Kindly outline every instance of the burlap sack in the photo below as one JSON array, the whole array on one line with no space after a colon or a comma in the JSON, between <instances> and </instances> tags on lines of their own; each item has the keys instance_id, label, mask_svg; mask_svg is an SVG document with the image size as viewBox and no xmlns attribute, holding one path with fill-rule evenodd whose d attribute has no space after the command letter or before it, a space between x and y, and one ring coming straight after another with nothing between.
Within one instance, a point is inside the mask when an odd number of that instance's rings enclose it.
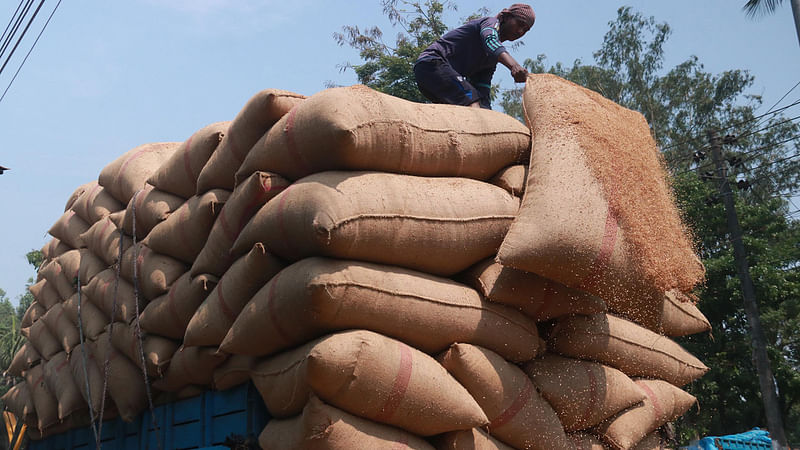
<instances>
[{"instance_id":1,"label":"burlap sack","mask_svg":"<svg viewBox=\"0 0 800 450\"><path fill-rule=\"evenodd\" d=\"M683 336L710 331L712 327L710 323L693 301L686 296L678 292L671 291L666 293L664 296L662 320L663 334L674 337Z\"/></svg>"},{"instance_id":2,"label":"burlap sack","mask_svg":"<svg viewBox=\"0 0 800 450\"><path fill-rule=\"evenodd\" d=\"M218 122L206 126L197 131L178 147L174 153L149 177L148 182L162 191L170 193L187 199L195 195L197 188L197 180L202 170L215 150L219 145L226 131L230 127L230 122Z\"/></svg>"},{"instance_id":3,"label":"burlap sack","mask_svg":"<svg viewBox=\"0 0 800 450\"><path fill-rule=\"evenodd\" d=\"M158 168L162 163L166 161L179 146L179 142L171 142L167 143L151 143L138 146L128 151L103 168L98 178L98 182L115 198L123 204L127 205L134 193L143 188L147 180Z\"/></svg>"},{"instance_id":4,"label":"burlap sack","mask_svg":"<svg viewBox=\"0 0 800 450\"><path fill-rule=\"evenodd\" d=\"M259 444L262 449L277 450L342 450L365 449L406 449L433 450L432 446L421 438L405 431L361 418L325 404L313 396L303 410L302 415L290 419L269 421L259 437Z\"/></svg>"},{"instance_id":5,"label":"burlap sack","mask_svg":"<svg viewBox=\"0 0 800 450\"><path fill-rule=\"evenodd\" d=\"M598 437L587 433L579 432L567 434L574 445L574 450L606 450L606 448Z\"/></svg>"},{"instance_id":6,"label":"burlap sack","mask_svg":"<svg viewBox=\"0 0 800 450\"><path fill-rule=\"evenodd\" d=\"M103 389L104 378L103 369L103 362L96 359L96 347L93 341L87 341L77 346L70 356L69 360L72 375L76 385L82 397L86 404L90 405L92 410L95 414L99 414L102 405L104 392ZM105 406L108 411L112 408L108 399L108 392L105 392L107 399Z\"/></svg>"},{"instance_id":7,"label":"burlap sack","mask_svg":"<svg viewBox=\"0 0 800 450\"><path fill-rule=\"evenodd\" d=\"M44 320L40 320L33 323L30 327L21 329L20 331L22 335L26 337L29 343L33 345L37 351L44 359L48 359L63 349L58 339L51 333L46 325Z\"/></svg>"},{"instance_id":8,"label":"burlap sack","mask_svg":"<svg viewBox=\"0 0 800 450\"><path fill-rule=\"evenodd\" d=\"M106 364L108 364L107 390L109 395L113 400L121 418L127 422L132 422L138 414L147 408L148 401L142 371L129 359L125 355L114 348L109 341L108 333L103 333L97 337L94 353L99 367L103 372Z\"/></svg>"},{"instance_id":9,"label":"burlap sack","mask_svg":"<svg viewBox=\"0 0 800 450\"><path fill-rule=\"evenodd\" d=\"M543 347L534 322L516 310L484 300L473 289L450 280L396 267L314 257L302 260L286 268L270 280L247 304L220 345L222 351L238 354L267 355L299 345L329 332L350 329L366 329L401 340L418 349L430 353L442 352L455 342L469 342L492 349L510 360L521 362L534 358Z\"/></svg>"},{"instance_id":10,"label":"burlap sack","mask_svg":"<svg viewBox=\"0 0 800 450\"><path fill-rule=\"evenodd\" d=\"M68 353L80 342L79 330L74 325L65 313L63 305L59 303L50 308L42 318L42 320L45 324L53 337L57 339L61 347Z\"/></svg>"},{"instance_id":11,"label":"burlap sack","mask_svg":"<svg viewBox=\"0 0 800 450\"><path fill-rule=\"evenodd\" d=\"M91 181L77 187L73 192L68 199L64 208L64 212L65 212L72 208L72 207L80 196L88 189L91 189L92 186L96 185L97 181Z\"/></svg>"},{"instance_id":12,"label":"burlap sack","mask_svg":"<svg viewBox=\"0 0 800 450\"><path fill-rule=\"evenodd\" d=\"M463 430L448 432L438 437L435 441L437 450L513 450L513 448L492 437L480 428L474 428L467 430Z\"/></svg>"},{"instance_id":13,"label":"burlap sack","mask_svg":"<svg viewBox=\"0 0 800 450\"><path fill-rule=\"evenodd\" d=\"M641 403L625 410L603 422L597 427L596 432L608 446L614 449L627 450L633 447L647 435L666 423L676 419L685 413L696 401L695 397L665 381L640 379L635 382L645 391L647 396Z\"/></svg>"},{"instance_id":14,"label":"burlap sack","mask_svg":"<svg viewBox=\"0 0 800 450\"><path fill-rule=\"evenodd\" d=\"M650 298L645 293L677 289L685 293L704 278L704 268L694 253L692 244L676 206L663 162L646 121L640 113L620 107L595 92L549 74L529 76L523 98L526 119L536 137L531 155L530 171L522 207L498 254L498 263L535 273L599 296L613 309L616 302L644 301ZM643 302L635 307L652 309L653 304Z\"/></svg>"},{"instance_id":15,"label":"burlap sack","mask_svg":"<svg viewBox=\"0 0 800 450\"><path fill-rule=\"evenodd\" d=\"M115 269L111 268L103 271L95 276L84 289L83 294L99 308L107 318L117 321L129 322L136 317L137 305L140 312L144 307L144 300L140 292L137 296L132 285L121 277L117 278ZM116 314L113 313L116 308Z\"/></svg>"},{"instance_id":16,"label":"burlap sack","mask_svg":"<svg viewBox=\"0 0 800 450\"><path fill-rule=\"evenodd\" d=\"M150 302L141 313L140 318L141 327L148 332L182 341L188 325L198 307L206 298L215 286L217 281L214 277L203 275L194 278L187 272L174 282L167 293Z\"/></svg>"},{"instance_id":17,"label":"burlap sack","mask_svg":"<svg viewBox=\"0 0 800 450\"><path fill-rule=\"evenodd\" d=\"M491 259L487 259L473 266L459 276L459 280L473 287L492 301L514 307L538 321L543 321L569 314L593 314L606 311L606 305L600 298L565 286L532 273L522 271L500 265Z\"/></svg>"},{"instance_id":18,"label":"burlap sack","mask_svg":"<svg viewBox=\"0 0 800 450\"><path fill-rule=\"evenodd\" d=\"M156 189L153 185L146 184L141 191L137 191L128 203L121 221L122 229L130 236L134 236L134 215L135 217L136 238L139 240L144 239L153 228L168 217L185 203L185 199L176 195Z\"/></svg>"},{"instance_id":19,"label":"burlap sack","mask_svg":"<svg viewBox=\"0 0 800 450\"><path fill-rule=\"evenodd\" d=\"M468 109L454 106L416 103L378 92L362 85L329 89L314 95L296 107L280 120L253 146L236 174L237 181L241 181L257 170L275 172L293 181L314 173L331 170L368 170L426 176L466 177L486 180L504 167L527 159L530 147L530 132L523 124L508 115L485 109Z\"/></svg>"},{"instance_id":20,"label":"burlap sack","mask_svg":"<svg viewBox=\"0 0 800 450\"><path fill-rule=\"evenodd\" d=\"M20 322L20 328L27 328L34 322L43 316L46 311L47 310L36 301L33 301L27 309Z\"/></svg>"},{"instance_id":21,"label":"burlap sack","mask_svg":"<svg viewBox=\"0 0 800 450\"><path fill-rule=\"evenodd\" d=\"M63 352L59 352L50 359L44 366L43 371L48 390L55 395L57 402L58 419L62 420L66 419L70 414L87 406L87 404L83 399L74 379L71 370L67 353Z\"/></svg>"},{"instance_id":22,"label":"burlap sack","mask_svg":"<svg viewBox=\"0 0 800 450\"><path fill-rule=\"evenodd\" d=\"M70 282L70 292L75 293L78 279L80 280L80 286L86 286L90 280L100 272L108 267L108 265L87 248L71 250L55 258L55 261L62 267L62 273L66 280ZM64 295L59 288L59 293L62 294L62 298L67 299L72 295Z\"/></svg>"},{"instance_id":23,"label":"burlap sack","mask_svg":"<svg viewBox=\"0 0 800 450\"><path fill-rule=\"evenodd\" d=\"M187 264L191 265L202 250L217 217L230 195L230 191L215 189L198 196L191 197L165 220L154 227L147 236L143 242L155 251L175 258Z\"/></svg>"},{"instance_id":24,"label":"burlap sack","mask_svg":"<svg viewBox=\"0 0 800 450\"><path fill-rule=\"evenodd\" d=\"M62 300L60 295L54 285L43 278L43 279L28 287L29 292L33 295L34 299L47 310ZM47 265L56 263L53 260Z\"/></svg>"},{"instance_id":25,"label":"burlap sack","mask_svg":"<svg viewBox=\"0 0 800 450\"><path fill-rule=\"evenodd\" d=\"M398 341L369 331L356 330L327 336L285 353L263 360L256 365L251 377L273 417L282 418L298 414L312 392L327 403L363 418L400 427L413 433L425 436L486 425L488 421L478 405L468 392L431 357Z\"/></svg>"},{"instance_id":26,"label":"burlap sack","mask_svg":"<svg viewBox=\"0 0 800 450\"><path fill-rule=\"evenodd\" d=\"M110 265L116 264L122 254L130 248L132 244L132 240L130 236L122 234L110 217L106 217L93 224L91 228L81 236L87 247L91 252L102 260L105 264ZM120 248L120 238L122 241L122 248Z\"/></svg>"},{"instance_id":27,"label":"burlap sack","mask_svg":"<svg viewBox=\"0 0 800 450\"><path fill-rule=\"evenodd\" d=\"M153 382L153 387L163 391L176 392L189 385L210 386L213 382L214 370L225 361L227 356L217 352L217 348L211 347L190 347L182 346L174 353L164 377Z\"/></svg>"},{"instance_id":28,"label":"burlap sack","mask_svg":"<svg viewBox=\"0 0 800 450\"><path fill-rule=\"evenodd\" d=\"M65 275L58 258L41 267L40 272L49 285L54 286L60 299L68 298L70 296L76 291L75 281L74 277L70 280L66 274Z\"/></svg>"},{"instance_id":29,"label":"burlap sack","mask_svg":"<svg viewBox=\"0 0 800 450\"><path fill-rule=\"evenodd\" d=\"M13 358L11 363L6 371L9 374L17 377L21 377L23 373L35 364L41 361L41 355L31 342L24 342L20 348L18 349Z\"/></svg>"},{"instance_id":30,"label":"burlap sack","mask_svg":"<svg viewBox=\"0 0 800 450\"><path fill-rule=\"evenodd\" d=\"M201 194L213 188L221 188L229 190L234 190L234 175L255 143L283 116L295 106L304 100L305 96L286 91L274 89L267 89L259 92L251 98L233 120L219 145L201 171L197 183L197 194Z\"/></svg>"},{"instance_id":31,"label":"burlap sack","mask_svg":"<svg viewBox=\"0 0 800 450\"><path fill-rule=\"evenodd\" d=\"M80 248L86 246L81 238L81 234L85 233L89 228L89 224L78 216L73 210L68 210L56 221L48 231L49 234L72 248Z\"/></svg>"},{"instance_id":32,"label":"burlap sack","mask_svg":"<svg viewBox=\"0 0 800 450\"><path fill-rule=\"evenodd\" d=\"M226 390L244 383L250 380L250 374L254 367L257 359L255 357L244 355L231 355L225 362L214 370L213 377L213 388L220 391Z\"/></svg>"},{"instance_id":33,"label":"burlap sack","mask_svg":"<svg viewBox=\"0 0 800 450\"><path fill-rule=\"evenodd\" d=\"M619 370L597 363L562 357L548 353L542 358L526 363L524 369L542 395L555 410L565 430L572 431L587 429L622 410L643 400L646 394L627 376Z\"/></svg>"},{"instance_id":34,"label":"burlap sack","mask_svg":"<svg viewBox=\"0 0 800 450\"><path fill-rule=\"evenodd\" d=\"M124 209L124 205L117 200L101 186L97 182L93 182L88 190L80 195L70 209L74 211L83 220L90 225L114 212Z\"/></svg>"},{"instance_id":35,"label":"burlap sack","mask_svg":"<svg viewBox=\"0 0 800 450\"><path fill-rule=\"evenodd\" d=\"M124 354L141 369L143 356L147 374L152 377L160 377L164 375L173 355L179 347L179 343L154 334L142 333L141 340L137 334L135 326L115 321L114 326L105 328L111 332L112 344L116 349Z\"/></svg>"},{"instance_id":36,"label":"burlap sack","mask_svg":"<svg viewBox=\"0 0 800 450\"><path fill-rule=\"evenodd\" d=\"M235 257L230 250L241 231L253 215L268 201L288 187L289 182L277 175L265 172L256 172L236 187L222 208L215 222L201 251L194 260L191 270L192 276L203 274L212 274L216 276L222 276L235 261Z\"/></svg>"},{"instance_id":37,"label":"burlap sack","mask_svg":"<svg viewBox=\"0 0 800 450\"><path fill-rule=\"evenodd\" d=\"M528 175L528 165L517 164L501 169L496 175L491 178L490 183L491 183L506 190L512 195L519 197L523 196Z\"/></svg>"},{"instance_id":38,"label":"burlap sack","mask_svg":"<svg viewBox=\"0 0 800 450\"><path fill-rule=\"evenodd\" d=\"M519 367L506 361L498 354L483 348L467 344L455 344L436 358L467 390L481 407L490 421L488 428L494 437L515 448L550 450L558 448L568 449L570 445L557 415L550 405L537 391L530 379Z\"/></svg>"},{"instance_id":39,"label":"burlap sack","mask_svg":"<svg viewBox=\"0 0 800 450\"><path fill-rule=\"evenodd\" d=\"M17 420L22 420L25 424L36 423L36 414L30 390L25 380L21 380L10 388L1 398L3 405L16 416Z\"/></svg>"},{"instance_id":40,"label":"burlap sack","mask_svg":"<svg viewBox=\"0 0 800 450\"><path fill-rule=\"evenodd\" d=\"M219 280L216 286L199 307L190 320L183 338L186 345L193 346L218 346L223 340L242 309L255 293L276 274L285 267L285 263L266 252L262 244L257 243L248 254L238 259L225 273Z\"/></svg>"},{"instance_id":41,"label":"burlap sack","mask_svg":"<svg viewBox=\"0 0 800 450\"><path fill-rule=\"evenodd\" d=\"M57 238L52 238L43 246L41 250L43 255L43 261L41 265L45 264L56 257L70 250L72 248L70 246L62 242Z\"/></svg>"},{"instance_id":42,"label":"burlap sack","mask_svg":"<svg viewBox=\"0 0 800 450\"><path fill-rule=\"evenodd\" d=\"M58 423L58 403L56 397L49 390L45 383L44 376L43 363L30 368L25 372L24 377L30 391L36 413L38 429L43 430Z\"/></svg>"},{"instance_id":43,"label":"burlap sack","mask_svg":"<svg viewBox=\"0 0 800 450\"><path fill-rule=\"evenodd\" d=\"M242 231L233 248L233 253L239 255L250 249L255 242L263 242L269 252L293 261L310 256L326 256L396 265L444 276L452 275L495 253L517 211L517 199L498 187L483 182L461 178L428 178L372 172L325 172L308 177L295 183L261 208Z\"/></svg>"},{"instance_id":44,"label":"burlap sack","mask_svg":"<svg viewBox=\"0 0 800 450\"><path fill-rule=\"evenodd\" d=\"M89 299L85 293L88 289L82 289L80 297L77 292L62 304L66 315L78 331L82 330L85 337L93 339L103 332L105 325L109 323L109 319L103 311L97 307L95 303Z\"/></svg>"},{"instance_id":45,"label":"burlap sack","mask_svg":"<svg viewBox=\"0 0 800 450\"><path fill-rule=\"evenodd\" d=\"M656 431L650 433L646 436L633 447L633 450L670 450L666 443L662 439L660 434L657 429Z\"/></svg>"},{"instance_id":46,"label":"burlap sack","mask_svg":"<svg viewBox=\"0 0 800 450\"><path fill-rule=\"evenodd\" d=\"M608 314L598 314L591 316L576 316L560 319L548 341L548 346L563 355L575 358L593 360L617 368L629 376L639 376L656 378L668 381L677 386L682 386L700 377L710 369L675 342L631 322Z\"/></svg>"},{"instance_id":47,"label":"burlap sack","mask_svg":"<svg viewBox=\"0 0 800 450\"><path fill-rule=\"evenodd\" d=\"M168 292L173 283L188 270L188 266L182 262L172 257L155 251L143 243L137 243L135 246L131 246L123 255L121 266L121 276L133 284L134 266L134 260L136 264L135 268L138 285L139 295L148 300L152 300Z\"/></svg>"}]
</instances>

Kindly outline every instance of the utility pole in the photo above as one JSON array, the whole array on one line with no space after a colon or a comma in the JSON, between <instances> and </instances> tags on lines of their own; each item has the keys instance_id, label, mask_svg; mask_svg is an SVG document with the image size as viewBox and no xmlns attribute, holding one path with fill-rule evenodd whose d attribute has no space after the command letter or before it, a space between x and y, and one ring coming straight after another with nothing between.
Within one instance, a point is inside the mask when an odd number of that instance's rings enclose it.
<instances>
[{"instance_id":1,"label":"utility pole","mask_svg":"<svg viewBox=\"0 0 800 450\"><path fill-rule=\"evenodd\" d=\"M791 0L791 5L798 39L800 42L800 0Z\"/></svg>"},{"instance_id":2,"label":"utility pole","mask_svg":"<svg viewBox=\"0 0 800 450\"><path fill-rule=\"evenodd\" d=\"M734 251L735 264L741 283L744 302L744 307L751 334L751 340L763 403L773 450L787 450L788 446L783 426L782 418L770 363L766 349L766 341L761 325L754 287L750 276L749 267L742 239L742 233L734 203L733 194L727 179L727 172L724 165L722 154L722 141L716 130L708 131L712 156L716 169L720 192L726 211L727 225Z\"/></svg>"}]
</instances>

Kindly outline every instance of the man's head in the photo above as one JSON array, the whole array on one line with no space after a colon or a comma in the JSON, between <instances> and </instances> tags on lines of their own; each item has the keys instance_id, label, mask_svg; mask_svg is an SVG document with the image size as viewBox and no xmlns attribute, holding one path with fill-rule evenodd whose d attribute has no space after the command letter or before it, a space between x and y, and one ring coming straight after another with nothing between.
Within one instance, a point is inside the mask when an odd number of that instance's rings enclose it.
<instances>
[{"instance_id":1,"label":"man's head","mask_svg":"<svg viewBox=\"0 0 800 450\"><path fill-rule=\"evenodd\" d=\"M497 16L500 21L500 25L499 36L502 41L513 41L523 36L533 25L535 21L535 14L531 6L525 4L517 3L508 8L503 9Z\"/></svg>"}]
</instances>

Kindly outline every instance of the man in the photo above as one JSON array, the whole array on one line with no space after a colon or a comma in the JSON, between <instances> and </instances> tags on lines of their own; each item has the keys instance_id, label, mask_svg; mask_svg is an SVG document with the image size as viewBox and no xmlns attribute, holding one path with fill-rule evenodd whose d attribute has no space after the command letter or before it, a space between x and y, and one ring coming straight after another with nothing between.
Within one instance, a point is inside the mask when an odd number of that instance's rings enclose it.
<instances>
[{"instance_id":1,"label":"man","mask_svg":"<svg viewBox=\"0 0 800 450\"><path fill-rule=\"evenodd\" d=\"M534 10L527 4L513 4L510 8L503 9L496 17L485 17L473 20L460 27L450 31L437 40L421 53L414 66L414 71L418 86L423 95L433 102L453 104L491 109L489 95L491 81L498 61L507 67L515 81L520 83L525 82L528 72L507 51L501 42L518 40L533 26L535 19Z\"/></svg>"}]
</instances>

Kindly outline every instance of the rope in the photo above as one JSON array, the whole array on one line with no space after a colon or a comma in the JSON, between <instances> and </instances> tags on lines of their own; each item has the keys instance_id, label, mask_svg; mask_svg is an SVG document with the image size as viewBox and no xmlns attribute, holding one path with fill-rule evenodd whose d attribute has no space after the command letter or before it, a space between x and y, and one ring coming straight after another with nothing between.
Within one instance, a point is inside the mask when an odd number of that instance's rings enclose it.
<instances>
[{"instance_id":1,"label":"rope","mask_svg":"<svg viewBox=\"0 0 800 450\"><path fill-rule=\"evenodd\" d=\"M139 307L138 284L138 275L137 271L138 261L138 249L136 243L136 198L143 189L141 189L134 194L131 201L132 209L132 224L133 246L134 255L133 256L133 280L134 294L135 316L135 334L138 341L138 345L141 361L141 366L151 418L153 428L157 435L156 441L159 450L162 450L161 440L159 435L160 429L156 419L150 385L146 369L146 361L143 348L143 341L139 318L140 314Z\"/></svg>"},{"instance_id":2,"label":"rope","mask_svg":"<svg viewBox=\"0 0 800 450\"><path fill-rule=\"evenodd\" d=\"M78 321L80 342L81 346L84 378L91 421L91 426L96 443L100 441L98 429L95 423L95 417L92 404L91 390L89 381L87 365L88 361L85 345L84 334L82 323L82 303L80 273L79 269L77 276Z\"/></svg>"}]
</instances>

